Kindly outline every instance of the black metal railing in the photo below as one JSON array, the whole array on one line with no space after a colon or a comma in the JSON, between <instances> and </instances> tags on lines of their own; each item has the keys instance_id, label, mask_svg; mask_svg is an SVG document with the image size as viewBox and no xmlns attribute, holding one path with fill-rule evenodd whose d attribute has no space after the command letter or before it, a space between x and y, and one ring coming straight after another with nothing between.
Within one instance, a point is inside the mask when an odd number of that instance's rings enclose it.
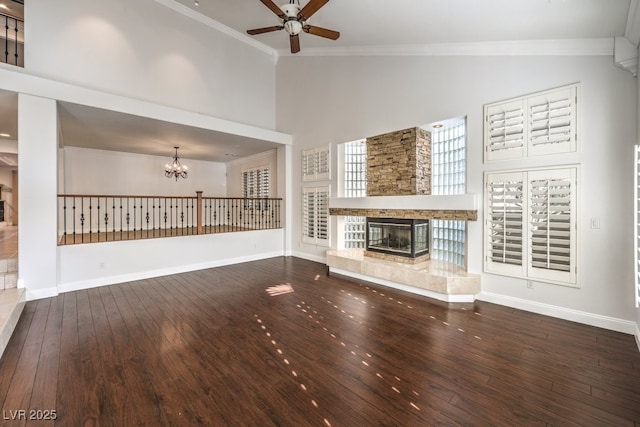
<instances>
[{"instance_id":1,"label":"black metal railing","mask_svg":"<svg viewBox=\"0 0 640 427\"><path fill-rule=\"evenodd\" d=\"M4 53L1 62L18 66L24 67L24 21L15 17L0 13L0 24L3 24L5 30L0 33L0 41L4 48Z\"/></svg>"},{"instance_id":2,"label":"black metal railing","mask_svg":"<svg viewBox=\"0 0 640 427\"><path fill-rule=\"evenodd\" d=\"M179 196L146 196L58 194L59 228L59 245L142 239L166 237L281 228L281 198L234 198L202 197L202 192L197 192L197 197Z\"/></svg>"}]
</instances>

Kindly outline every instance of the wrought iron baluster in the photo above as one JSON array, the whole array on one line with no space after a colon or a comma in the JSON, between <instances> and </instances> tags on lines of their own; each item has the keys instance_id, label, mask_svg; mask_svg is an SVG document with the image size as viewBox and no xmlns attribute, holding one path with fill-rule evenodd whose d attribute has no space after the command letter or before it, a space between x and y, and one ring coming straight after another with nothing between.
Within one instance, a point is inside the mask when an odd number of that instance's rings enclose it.
<instances>
[{"instance_id":1,"label":"wrought iron baluster","mask_svg":"<svg viewBox=\"0 0 640 427\"><path fill-rule=\"evenodd\" d=\"M84 197L81 197L81 214L80 218L81 224L81 242L84 243L84 224L85 220L84 209Z\"/></svg>"},{"instance_id":2,"label":"wrought iron baluster","mask_svg":"<svg viewBox=\"0 0 640 427\"><path fill-rule=\"evenodd\" d=\"M14 18L14 22L15 28L14 26L15 37L14 50L15 48L14 55L15 60L14 64L17 66L19 65L19 61L18 60L19 56L18 51L18 20Z\"/></svg>"},{"instance_id":3,"label":"wrought iron baluster","mask_svg":"<svg viewBox=\"0 0 640 427\"><path fill-rule=\"evenodd\" d=\"M8 32L9 28L8 21L9 17L5 15L5 58L4 62L8 64L9 48L9 41Z\"/></svg>"},{"instance_id":4,"label":"wrought iron baluster","mask_svg":"<svg viewBox=\"0 0 640 427\"><path fill-rule=\"evenodd\" d=\"M116 219L115 202L115 197L113 197L111 198L112 204L112 241L115 241L116 231L115 223Z\"/></svg>"},{"instance_id":5,"label":"wrought iron baluster","mask_svg":"<svg viewBox=\"0 0 640 427\"><path fill-rule=\"evenodd\" d=\"M119 198L120 212L120 240L123 240L123 208L122 197Z\"/></svg>"},{"instance_id":6,"label":"wrought iron baluster","mask_svg":"<svg viewBox=\"0 0 640 427\"><path fill-rule=\"evenodd\" d=\"M97 240L99 243L100 239L100 223L101 219L100 212L100 197L98 197L97 200Z\"/></svg>"}]
</instances>

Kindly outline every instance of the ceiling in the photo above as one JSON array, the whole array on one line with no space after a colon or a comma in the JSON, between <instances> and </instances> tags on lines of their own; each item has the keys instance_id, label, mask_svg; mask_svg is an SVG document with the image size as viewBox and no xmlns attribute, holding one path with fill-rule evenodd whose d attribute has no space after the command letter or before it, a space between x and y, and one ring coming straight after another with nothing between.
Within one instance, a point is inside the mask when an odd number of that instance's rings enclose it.
<instances>
[{"instance_id":1,"label":"ceiling","mask_svg":"<svg viewBox=\"0 0 640 427\"><path fill-rule=\"evenodd\" d=\"M302 53L331 49L339 50L378 47L385 48L483 42L610 38L625 35L631 0L386 0L359 0L341 1L333 0L325 4L309 21L312 25L340 31L341 37L335 41L307 34L300 35ZM65 145L165 156L170 156L174 145L181 146L179 154L182 158L223 162L275 148L275 144L257 140L67 103L59 103L60 123ZM289 55L289 41L285 31L249 36L245 30L278 24L278 17L258 0L198 0L199 6L195 6L195 0L155 0L162 3L179 3L226 26L242 40L262 43L282 55ZM0 134L10 134L0 139L17 140L17 94L0 91ZM15 1L0 0L0 4L17 6Z\"/></svg>"},{"instance_id":2,"label":"ceiling","mask_svg":"<svg viewBox=\"0 0 640 427\"><path fill-rule=\"evenodd\" d=\"M325 4L308 22L313 25L331 29L341 32L340 38L334 41L304 33L300 35L302 53L308 48L328 48L381 47L454 43L597 38L606 38L624 35L631 0L392 0L333 0ZM258 0L198 0L199 5L195 6L195 0L174 0L237 31L246 35L246 30L280 24L277 16ZM289 43L287 33L283 30L252 37L276 50L280 54L289 54ZM274 0L278 6L288 0ZM299 0L303 8L308 0Z\"/></svg>"}]
</instances>

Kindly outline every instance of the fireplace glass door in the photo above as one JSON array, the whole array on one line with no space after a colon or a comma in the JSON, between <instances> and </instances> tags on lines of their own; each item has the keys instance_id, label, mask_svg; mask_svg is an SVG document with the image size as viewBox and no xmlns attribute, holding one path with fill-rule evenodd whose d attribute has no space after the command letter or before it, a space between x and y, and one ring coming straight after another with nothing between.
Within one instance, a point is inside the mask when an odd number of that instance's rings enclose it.
<instances>
[{"instance_id":1,"label":"fireplace glass door","mask_svg":"<svg viewBox=\"0 0 640 427\"><path fill-rule=\"evenodd\" d=\"M416 257L428 253L429 247L429 226L428 221L423 220L390 219L384 218L367 218L367 250L398 255L408 257Z\"/></svg>"}]
</instances>

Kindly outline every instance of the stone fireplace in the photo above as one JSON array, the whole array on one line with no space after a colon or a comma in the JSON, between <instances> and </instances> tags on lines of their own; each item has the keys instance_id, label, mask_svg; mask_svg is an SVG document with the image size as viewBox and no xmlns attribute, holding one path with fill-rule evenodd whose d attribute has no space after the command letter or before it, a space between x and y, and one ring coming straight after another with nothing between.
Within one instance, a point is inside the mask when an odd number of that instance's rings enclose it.
<instances>
[{"instance_id":1,"label":"stone fireplace","mask_svg":"<svg viewBox=\"0 0 640 427\"><path fill-rule=\"evenodd\" d=\"M429 259L429 221L420 219L382 218L366 218L366 256L397 260L405 263L408 258L412 262L420 262Z\"/></svg>"},{"instance_id":2,"label":"stone fireplace","mask_svg":"<svg viewBox=\"0 0 640 427\"><path fill-rule=\"evenodd\" d=\"M433 219L477 221L477 197L473 194L431 196L431 133L421 128L413 128L367 138L367 197L338 197L329 199L329 215L366 217L367 245L365 249L332 249L327 251L327 263L330 272L397 288L451 302L471 302L480 291L480 275L468 273L463 267L438 260L430 260L429 235L429 221Z\"/></svg>"},{"instance_id":3,"label":"stone fireplace","mask_svg":"<svg viewBox=\"0 0 640 427\"><path fill-rule=\"evenodd\" d=\"M416 127L367 138L367 196L431 195L431 134L426 130ZM367 217L366 230L366 247L365 256L409 263L416 263L430 259L429 248L429 220L401 218L375 218Z\"/></svg>"}]
</instances>

